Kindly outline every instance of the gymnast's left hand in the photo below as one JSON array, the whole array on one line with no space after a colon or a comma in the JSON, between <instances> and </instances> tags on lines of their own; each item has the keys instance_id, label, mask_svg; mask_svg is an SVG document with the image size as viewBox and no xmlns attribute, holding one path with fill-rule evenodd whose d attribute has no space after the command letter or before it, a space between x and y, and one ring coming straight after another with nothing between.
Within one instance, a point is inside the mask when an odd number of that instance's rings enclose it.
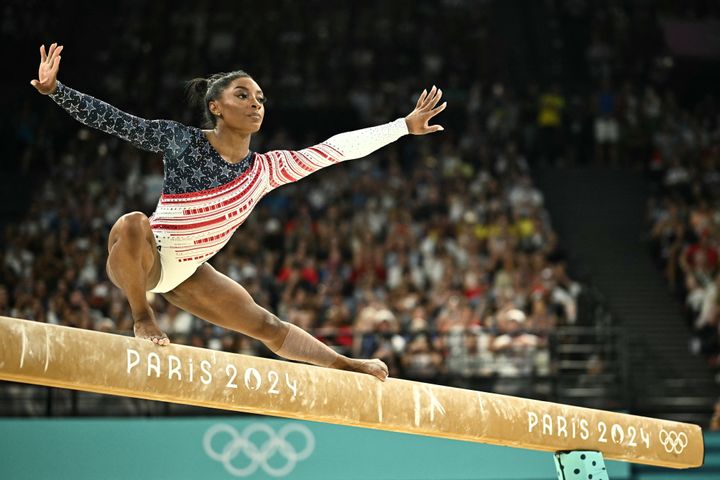
<instances>
[{"instance_id":1,"label":"gymnast's left hand","mask_svg":"<svg viewBox=\"0 0 720 480\"><path fill-rule=\"evenodd\" d=\"M444 130L441 125L429 125L429 121L445 109L448 102L444 102L438 106L437 105L442 96L442 90L433 85L431 91L424 90L418 100L415 108L405 119L409 133L415 135L423 135Z\"/></svg>"}]
</instances>

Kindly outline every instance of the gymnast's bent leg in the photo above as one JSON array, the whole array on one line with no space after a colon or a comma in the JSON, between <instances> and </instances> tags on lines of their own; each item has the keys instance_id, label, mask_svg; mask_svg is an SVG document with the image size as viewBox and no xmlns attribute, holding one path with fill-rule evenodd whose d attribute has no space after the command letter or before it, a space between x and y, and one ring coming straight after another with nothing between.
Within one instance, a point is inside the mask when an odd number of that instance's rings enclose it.
<instances>
[{"instance_id":1,"label":"gymnast's bent leg","mask_svg":"<svg viewBox=\"0 0 720 480\"><path fill-rule=\"evenodd\" d=\"M137 337L148 339L160 345L169 345L169 339L159 328L156 323L154 313L147 300L146 292L154 287L160 279L161 268L159 256L148 218L142 212L133 212L122 216L111 229L108 241L108 257L106 268L110 280L123 291L129 302L134 323L134 332Z\"/></svg>"},{"instance_id":2,"label":"gymnast's bent leg","mask_svg":"<svg viewBox=\"0 0 720 480\"><path fill-rule=\"evenodd\" d=\"M326 367L355 371L372 375L384 380L388 374L387 366L379 359L367 360L352 359L339 354L326 345L295 325L282 321L276 316L257 304L243 287L228 277L216 271L213 267L206 263L201 266L190 278L171 291L163 294L168 301L198 317L225 328L239 332L262 341L271 350L282 357Z\"/></svg>"}]
</instances>

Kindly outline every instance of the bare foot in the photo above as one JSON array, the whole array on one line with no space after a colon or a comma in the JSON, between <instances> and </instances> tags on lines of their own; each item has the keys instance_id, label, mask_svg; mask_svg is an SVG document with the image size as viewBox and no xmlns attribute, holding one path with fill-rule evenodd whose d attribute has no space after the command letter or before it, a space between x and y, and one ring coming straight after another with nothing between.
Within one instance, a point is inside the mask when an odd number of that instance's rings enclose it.
<instances>
[{"instance_id":1,"label":"bare foot","mask_svg":"<svg viewBox=\"0 0 720 480\"><path fill-rule=\"evenodd\" d=\"M162 346L169 345L170 341L166 334L160 330L153 317L142 319L136 319L133 327L136 338L148 339L154 343Z\"/></svg>"},{"instance_id":2,"label":"bare foot","mask_svg":"<svg viewBox=\"0 0 720 480\"><path fill-rule=\"evenodd\" d=\"M374 376L383 381L385 381L389 374L387 365L382 361L378 359L349 359L349 365L344 369Z\"/></svg>"}]
</instances>

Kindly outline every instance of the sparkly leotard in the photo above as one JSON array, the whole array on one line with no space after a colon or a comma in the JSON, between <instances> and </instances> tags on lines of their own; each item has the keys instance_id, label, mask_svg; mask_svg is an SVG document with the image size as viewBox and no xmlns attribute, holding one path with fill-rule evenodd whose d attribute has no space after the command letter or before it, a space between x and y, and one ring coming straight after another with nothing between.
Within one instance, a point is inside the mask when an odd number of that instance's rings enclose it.
<instances>
[{"instance_id":1,"label":"sparkly leotard","mask_svg":"<svg viewBox=\"0 0 720 480\"><path fill-rule=\"evenodd\" d=\"M161 258L162 269L161 280L151 291L162 293L170 291L192 275L199 266L219 251L229 240L233 232L243 223L260 199L275 188L300 179L324 167L346 160L363 157L408 133L404 118L382 125L336 135L317 145L297 151L278 150L262 153L251 152L239 163L230 163L224 160L212 146L201 129L166 120L146 120L126 113L104 102L59 83L51 98L74 118L82 123L128 141L138 148L163 154L164 182L161 197L150 221Z\"/></svg>"}]
</instances>

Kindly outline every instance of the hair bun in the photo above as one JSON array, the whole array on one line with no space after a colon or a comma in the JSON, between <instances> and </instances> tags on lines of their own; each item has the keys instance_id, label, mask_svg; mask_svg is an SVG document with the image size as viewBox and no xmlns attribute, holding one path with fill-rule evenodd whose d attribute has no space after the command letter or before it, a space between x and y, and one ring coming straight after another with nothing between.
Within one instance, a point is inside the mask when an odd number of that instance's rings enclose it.
<instances>
[{"instance_id":1,"label":"hair bun","mask_svg":"<svg viewBox=\"0 0 720 480\"><path fill-rule=\"evenodd\" d=\"M200 106L204 106L204 99L209 87L209 83L208 79L202 78L195 78L186 83L185 91L188 99L192 105Z\"/></svg>"},{"instance_id":2,"label":"hair bun","mask_svg":"<svg viewBox=\"0 0 720 480\"><path fill-rule=\"evenodd\" d=\"M186 83L186 93L189 95L198 96L202 98L206 93L209 87L209 83L208 79L202 78L196 78L191 80Z\"/></svg>"},{"instance_id":3,"label":"hair bun","mask_svg":"<svg viewBox=\"0 0 720 480\"><path fill-rule=\"evenodd\" d=\"M199 78L194 81L194 85L195 91L203 95L207 92L209 85L209 83L208 79L203 78Z\"/></svg>"}]
</instances>

